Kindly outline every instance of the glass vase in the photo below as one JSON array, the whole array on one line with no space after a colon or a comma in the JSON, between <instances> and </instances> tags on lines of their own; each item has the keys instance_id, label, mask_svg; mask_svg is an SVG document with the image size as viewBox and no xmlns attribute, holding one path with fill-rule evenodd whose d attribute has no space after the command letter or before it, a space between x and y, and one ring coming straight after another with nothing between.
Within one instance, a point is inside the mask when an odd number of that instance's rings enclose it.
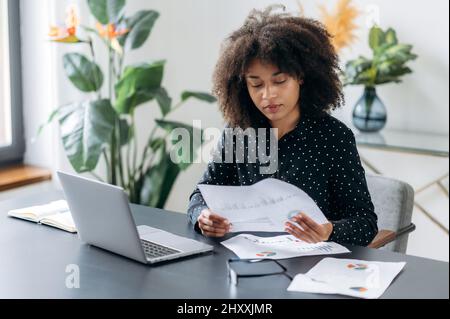
<instances>
[{"instance_id":1,"label":"glass vase","mask_svg":"<svg viewBox=\"0 0 450 319\"><path fill-rule=\"evenodd\" d=\"M353 125L359 130L363 132L376 132L381 130L385 126L387 119L387 114L386 109L383 103L377 95L375 87L365 87L363 95L359 99L354 107L352 117L353 121Z\"/></svg>"}]
</instances>

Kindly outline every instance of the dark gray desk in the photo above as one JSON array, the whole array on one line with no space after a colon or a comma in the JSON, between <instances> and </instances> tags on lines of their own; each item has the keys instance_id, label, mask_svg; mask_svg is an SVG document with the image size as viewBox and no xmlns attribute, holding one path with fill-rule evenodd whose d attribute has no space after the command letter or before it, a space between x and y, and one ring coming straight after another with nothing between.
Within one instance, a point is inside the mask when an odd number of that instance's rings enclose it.
<instances>
[{"instance_id":1,"label":"dark gray desk","mask_svg":"<svg viewBox=\"0 0 450 319\"><path fill-rule=\"evenodd\" d=\"M188 225L186 215L134 205L132 207L137 224L147 224L215 245L215 252L156 266L147 266L80 242L77 236L51 227L8 217L6 212L13 208L46 203L51 200L62 198L62 193L53 192L6 201L0 203L0 298L188 298L346 298L342 296L298 293L285 291L290 282L284 275L276 275L267 277L241 279L237 288L228 283L226 260L235 255L219 244L220 240L204 238L194 232ZM351 258L382 261L406 261L407 265L381 298L449 298L449 264L432 260L367 248L348 246L353 253L333 256L339 258ZM289 274L305 273L324 256L303 257L280 261L287 267ZM66 267L71 264L78 264L80 272L80 288L66 288Z\"/></svg>"}]
</instances>

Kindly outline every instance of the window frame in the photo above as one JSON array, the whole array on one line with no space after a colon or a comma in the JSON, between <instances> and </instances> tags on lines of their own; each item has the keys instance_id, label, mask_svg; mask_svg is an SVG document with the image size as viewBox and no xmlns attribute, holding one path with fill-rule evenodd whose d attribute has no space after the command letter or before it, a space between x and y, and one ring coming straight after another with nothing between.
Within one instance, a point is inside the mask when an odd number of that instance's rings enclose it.
<instances>
[{"instance_id":1,"label":"window frame","mask_svg":"<svg viewBox=\"0 0 450 319\"><path fill-rule=\"evenodd\" d=\"M23 125L22 83L21 49L20 24L20 1L16 0L6 0L8 23L8 38L9 48L8 52L10 65L9 70L10 85L11 119L11 144L6 146L0 146L0 167L12 163L22 162L25 150L25 145Z\"/></svg>"}]
</instances>

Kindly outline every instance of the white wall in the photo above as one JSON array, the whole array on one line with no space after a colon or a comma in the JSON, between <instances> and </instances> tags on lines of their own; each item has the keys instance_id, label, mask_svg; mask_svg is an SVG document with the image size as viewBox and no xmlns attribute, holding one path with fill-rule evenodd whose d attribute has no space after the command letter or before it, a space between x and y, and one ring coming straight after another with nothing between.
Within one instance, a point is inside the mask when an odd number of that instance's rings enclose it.
<instances>
[{"instance_id":1,"label":"white wall","mask_svg":"<svg viewBox=\"0 0 450 319\"><path fill-rule=\"evenodd\" d=\"M48 116L55 106L57 102L57 93L55 89L55 81L57 81L54 75L56 66L54 63L54 49L47 40L46 36L48 32L48 28L52 13L49 0L40 1L30 0L24 0L21 4L21 40L23 92L23 111L26 145L25 162L50 168L54 166L54 155L56 151L53 143L55 140L54 135L55 129L51 127L45 130L39 138L35 139L39 126L47 120Z\"/></svg>"},{"instance_id":2,"label":"white wall","mask_svg":"<svg viewBox=\"0 0 450 319\"><path fill-rule=\"evenodd\" d=\"M391 1L381 0L367 1L354 1L364 12L369 4L379 6L381 27L394 27L401 42L412 43L419 58L410 64L414 73L404 77L404 83L381 86L378 91L389 112L388 129L407 130L448 134L449 97L448 92L449 59L449 37L448 0L421 1L401 0ZM126 60L130 63L155 60L163 58L167 60L163 84L176 102L179 95L184 89L209 91L211 87L211 77L218 54L221 41L234 30L240 26L251 8L263 8L275 2L264 0L156 0L150 1L128 0L127 10L129 14L142 9L156 9L160 14L149 40L144 47L130 54ZM27 144L26 161L47 167L69 169L69 164L63 154L54 128L49 130L34 144L29 143L39 125L54 106L80 99L81 95L74 89L65 77L61 65L61 57L67 48L44 41L49 22L63 21L65 5L74 1L23 0L22 17L25 121ZM201 120L204 127L222 127L223 122L217 106L191 100L174 114L171 119L186 122ZM195 164L178 178L167 204L166 209L185 212L189 195L203 171L205 164ZM398 163L382 156L373 155L396 177L407 180L409 176L416 176L421 180L427 180L428 174L414 159L409 157ZM158 106L153 103L139 108L137 115L139 131L138 136L141 146L154 124L153 119L159 116ZM365 25L366 16L362 15L357 22L361 27L357 34L359 38L352 48L341 52L342 63L361 54L370 54L367 42L368 29ZM335 115L345 122L350 124L351 108L362 93L363 87L349 87L345 89L347 105ZM318 4L325 4L328 8L335 2L329 1L302 0L306 16L318 18ZM297 3L293 0L276 2L285 4L290 12L298 11ZM75 1L80 4L83 22L86 23L87 9L84 1ZM410 167L409 173L395 175L400 168ZM440 170L448 169L448 162L438 164ZM432 257L446 259L437 253ZM448 204L448 198L438 207ZM448 251L448 235L446 239ZM424 254L422 249L418 254Z\"/></svg>"}]
</instances>

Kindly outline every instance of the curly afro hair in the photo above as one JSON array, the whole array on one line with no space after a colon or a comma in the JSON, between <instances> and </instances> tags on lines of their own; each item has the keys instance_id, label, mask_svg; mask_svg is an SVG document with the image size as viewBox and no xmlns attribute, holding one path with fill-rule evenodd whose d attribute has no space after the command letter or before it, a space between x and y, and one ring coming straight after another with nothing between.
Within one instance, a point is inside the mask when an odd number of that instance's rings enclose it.
<instances>
[{"instance_id":1,"label":"curly afro hair","mask_svg":"<svg viewBox=\"0 0 450 319\"><path fill-rule=\"evenodd\" d=\"M255 58L278 67L280 71L302 80L300 106L302 114L319 117L344 104L344 97L342 91L342 84L339 78L340 70L338 62L338 57L330 41L330 35L319 21L307 18L292 16L286 13L275 13L271 11L280 6L270 6L262 12L253 8L242 27L235 31L223 42L220 55L213 74L213 94L217 97L220 108L226 122L232 127L257 127L265 117L254 104L249 95L245 79L245 71L250 62Z\"/></svg>"}]
</instances>

